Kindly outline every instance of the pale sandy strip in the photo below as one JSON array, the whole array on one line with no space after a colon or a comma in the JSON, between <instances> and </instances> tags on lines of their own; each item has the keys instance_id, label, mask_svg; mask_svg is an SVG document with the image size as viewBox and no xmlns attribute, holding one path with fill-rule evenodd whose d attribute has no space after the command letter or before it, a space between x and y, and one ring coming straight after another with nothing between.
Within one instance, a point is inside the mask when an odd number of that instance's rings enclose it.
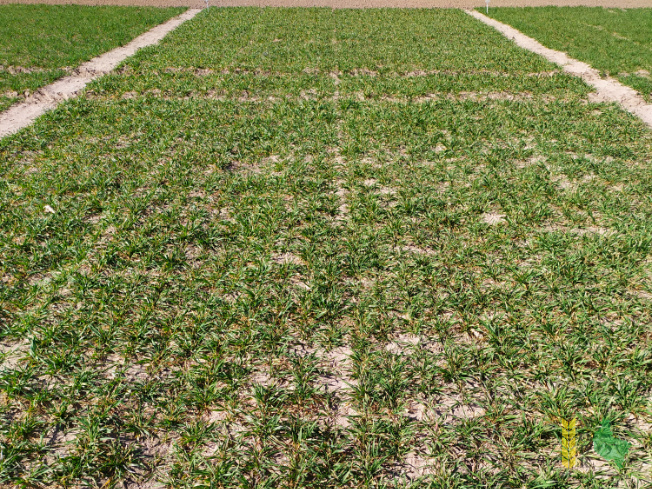
<instances>
[{"instance_id":1,"label":"pale sandy strip","mask_svg":"<svg viewBox=\"0 0 652 489\"><path fill-rule=\"evenodd\" d=\"M22 102L11 107L6 111L0 114L0 138L10 135L28 126L47 111L54 108L62 101L75 96L91 81L111 71L122 61L136 53L140 49L157 43L161 40L170 32L199 13L199 9L190 9L182 14L152 29L136 38L126 45L103 54L83 64L71 75L63 78L39 90Z\"/></svg>"},{"instance_id":2,"label":"pale sandy strip","mask_svg":"<svg viewBox=\"0 0 652 489\"><path fill-rule=\"evenodd\" d=\"M624 108L644 121L648 126L652 127L652 104L647 104L640 94L635 90L622 84L611 77L602 78L597 70L587 64L574 59L562 52L550 49L512 27L490 18L474 10L468 10L467 13L482 22L494 28L521 47L544 57L548 60L561 66L566 72L581 78L588 84L595 88L601 101L617 102Z\"/></svg>"}]
</instances>

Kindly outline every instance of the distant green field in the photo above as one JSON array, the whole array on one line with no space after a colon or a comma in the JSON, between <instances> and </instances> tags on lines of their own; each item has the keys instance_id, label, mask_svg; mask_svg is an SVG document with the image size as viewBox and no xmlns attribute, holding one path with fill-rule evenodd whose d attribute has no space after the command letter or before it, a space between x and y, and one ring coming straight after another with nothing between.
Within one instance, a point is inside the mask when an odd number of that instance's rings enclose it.
<instances>
[{"instance_id":1,"label":"distant green field","mask_svg":"<svg viewBox=\"0 0 652 489\"><path fill-rule=\"evenodd\" d=\"M573 57L590 64L595 68L614 77L639 91L648 101L652 101L652 15L652 9L618 9L575 7L546 7L544 8L491 8L489 15L496 19L509 24L539 41L547 47L566 52Z\"/></svg>"},{"instance_id":2,"label":"distant green field","mask_svg":"<svg viewBox=\"0 0 652 489\"><path fill-rule=\"evenodd\" d=\"M66 69L73 68L95 56L114 48L125 44L138 35L184 10L177 8L92 7L72 5L55 6L49 5L26 5L10 4L0 6L0 111L14 102L27 90L33 91L66 74Z\"/></svg>"}]
</instances>

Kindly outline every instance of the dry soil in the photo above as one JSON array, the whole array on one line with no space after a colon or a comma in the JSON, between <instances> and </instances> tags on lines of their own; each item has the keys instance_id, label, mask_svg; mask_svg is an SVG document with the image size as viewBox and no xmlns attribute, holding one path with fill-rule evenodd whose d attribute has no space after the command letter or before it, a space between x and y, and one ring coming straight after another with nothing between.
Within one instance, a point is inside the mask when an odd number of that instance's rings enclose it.
<instances>
[{"instance_id":1,"label":"dry soil","mask_svg":"<svg viewBox=\"0 0 652 489\"><path fill-rule=\"evenodd\" d=\"M411 8L471 8L485 6L485 0L209 0L210 6L250 6L301 7L360 8L398 7ZM490 7L511 6L543 6L547 5L568 6L598 6L618 8L652 7L652 0L491 0ZM77 4L94 5L123 5L146 6L185 6L199 8L206 6L206 0L0 0L0 4L15 3Z\"/></svg>"}]
</instances>

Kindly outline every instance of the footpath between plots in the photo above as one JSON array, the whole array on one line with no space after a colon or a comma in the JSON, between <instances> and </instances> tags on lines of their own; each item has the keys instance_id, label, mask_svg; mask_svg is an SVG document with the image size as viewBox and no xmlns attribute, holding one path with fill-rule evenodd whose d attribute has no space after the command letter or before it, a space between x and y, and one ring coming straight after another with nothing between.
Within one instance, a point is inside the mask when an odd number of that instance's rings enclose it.
<instances>
[{"instance_id":1,"label":"footpath between plots","mask_svg":"<svg viewBox=\"0 0 652 489\"><path fill-rule=\"evenodd\" d=\"M35 119L54 108L63 101L75 96L90 82L108 73L117 67L122 61L136 53L140 49L158 43L170 32L199 13L201 9L190 9L182 14L166 22L155 27L134 39L124 46L114 49L80 65L73 74L60 79L55 82L40 89L22 102L15 105L0 114L0 138L13 134L33 123Z\"/></svg>"},{"instance_id":2,"label":"footpath between plots","mask_svg":"<svg viewBox=\"0 0 652 489\"><path fill-rule=\"evenodd\" d=\"M467 13L482 22L494 28L506 37L513 40L518 46L544 57L551 62L561 66L565 72L580 77L588 84L595 88L597 94L596 101L605 102L617 102L625 109L645 122L648 126L652 127L652 104L647 104L641 95L635 90L622 84L618 81L610 77L602 77L598 71L586 63L574 59L562 52L547 48L534 39L529 37L512 27L490 18L475 10L466 10Z\"/></svg>"}]
</instances>

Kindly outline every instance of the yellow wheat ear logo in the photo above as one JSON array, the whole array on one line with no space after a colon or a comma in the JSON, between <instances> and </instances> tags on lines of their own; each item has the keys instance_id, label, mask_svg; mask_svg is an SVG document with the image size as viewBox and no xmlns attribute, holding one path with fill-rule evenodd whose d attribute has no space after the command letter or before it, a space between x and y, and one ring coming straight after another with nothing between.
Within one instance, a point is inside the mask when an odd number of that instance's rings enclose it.
<instances>
[{"instance_id":1,"label":"yellow wheat ear logo","mask_svg":"<svg viewBox=\"0 0 652 489\"><path fill-rule=\"evenodd\" d=\"M577 462L577 439L576 428L577 420L575 419L568 421L564 419L561 419L562 431L562 462L563 466L569 469L573 468Z\"/></svg>"}]
</instances>

